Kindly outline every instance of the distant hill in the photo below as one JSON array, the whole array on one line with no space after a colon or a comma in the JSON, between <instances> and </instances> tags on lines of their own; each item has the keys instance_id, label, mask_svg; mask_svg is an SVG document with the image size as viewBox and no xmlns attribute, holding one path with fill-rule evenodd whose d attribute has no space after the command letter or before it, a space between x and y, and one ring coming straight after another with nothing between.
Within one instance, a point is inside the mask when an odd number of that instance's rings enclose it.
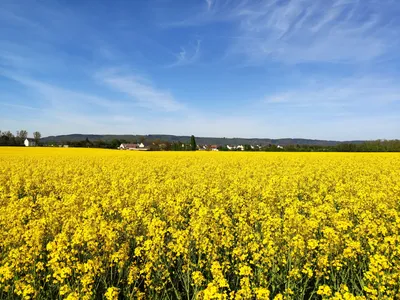
<instances>
[{"instance_id":1,"label":"distant hill","mask_svg":"<svg viewBox=\"0 0 400 300\"><path fill-rule=\"evenodd\" d=\"M268 139L270 138L228 138L206 137L196 137L197 144L218 145L242 145L246 144L253 145L279 145L283 146L292 145L309 145L330 146L334 146L343 143L361 144L366 141L348 141L344 142L328 140L320 140L296 138ZM103 140L101 141L123 140L130 142L138 142L144 139L145 141L150 143L157 140L168 142L179 142L188 143L190 140L190 136L162 135L153 134L149 135L113 135L79 134L72 134L68 135L49 136L41 139L41 143L57 143L81 141L87 139L91 141L96 141Z\"/></svg>"}]
</instances>

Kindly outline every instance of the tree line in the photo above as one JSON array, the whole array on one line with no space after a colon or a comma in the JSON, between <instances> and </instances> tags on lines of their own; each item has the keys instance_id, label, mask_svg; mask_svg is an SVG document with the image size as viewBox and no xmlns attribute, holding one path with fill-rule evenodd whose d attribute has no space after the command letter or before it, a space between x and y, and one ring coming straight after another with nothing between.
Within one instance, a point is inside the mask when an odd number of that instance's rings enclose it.
<instances>
[{"instance_id":1,"label":"tree line","mask_svg":"<svg viewBox=\"0 0 400 300\"><path fill-rule=\"evenodd\" d=\"M272 144L264 145L260 147L256 147L249 145L244 145L244 151L251 151L292 152L400 152L400 140L377 140L375 141L368 141L357 143L340 143L336 145L329 146L325 145L298 145L300 144L292 145L287 145L282 148ZM219 151L233 151L226 148L226 146L219 147ZM240 150L232 150L235 151L242 151Z\"/></svg>"},{"instance_id":2,"label":"tree line","mask_svg":"<svg viewBox=\"0 0 400 300\"><path fill-rule=\"evenodd\" d=\"M244 147L244 151L253 152L257 151L268 152L400 152L400 140L379 140L356 143L341 143L332 146L322 145L286 145L282 148L274 144L263 145L259 147L248 144L243 145ZM158 139L146 145L147 148L151 151L193 151L198 150L194 135L190 141L185 141L169 142ZM87 137L86 140L66 142L62 143L71 147L83 147L96 148L117 149L121 144L146 142L145 139L133 140L115 139L108 141L101 140L91 141ZM217 147L219 151L243 151L238 149L234 150L229 150L227 145L221 145Z\"/></svg>"},{"instance_id":3,"label":"tree line","mask_svg":"<svg viewBox=\"0 0 400 300\"><path fill-rule=\"evenodd\" d=\"M375 141L368 141L356 143L339 143L336 145L302 145L298 144L292 145L286 145L282 148L275 144L271 144L256 146L248 144L244 144L244 151L285 152L400 152L400 140L377 140ZM52 141L42 142L40 132L34 131L33 138L38 146L56 146L67 145L71 147L99 148L112 149L117 149L121 144L134 143L146 143L146 138L142 136L132 140L120 139L90 141L88 138L78 141L72 141L56 142ZM145 146L151 151L194 151L198 149L195 137L192 135L189 141L177 141L173 142L156 139ZM0 131L0 146L23 146L25 140L28 136L27 130L18 130L15 135L9 131ZM217 146L219 151L243 151L241 150L229 150L226 145Z\"/></svg>"},{"instance_id":4,"label":"tree line","mask_svg":"<svg viewBox=\"0 0 400 300\"><path fill-rule=\"evenodd\" d=\"M25 130L21 130L17 131L15 135L10 131L4 131L0 130L0 146L24 146L24 142L28 137L28 132ZM33 131L33 138L38 146L39 145L40 145L41 134L39 131L35 131L34 133Z\"/></svg>"},{"instance_id":5,"label":"tree line","mask_svg":"<svg viewBox=\"0 0 400 300\"><path fill-rule=\"evenodd\" d=\"M62 146L66 145L70 147L82 148L97 148L112 149L116 149L122 144L133 144L144 143L149 151L193 151L197 149L197 146L193 135L193 137L190 143L178 141L176 142L163 141L160 139L155 140L150 143L146 143L145 137L131 140L123 139L101 140L96 140L92 141L88 138L78 141L66 141L60 142L50 141L41 144L44 146Z\"/></svg>"}]
</instances>

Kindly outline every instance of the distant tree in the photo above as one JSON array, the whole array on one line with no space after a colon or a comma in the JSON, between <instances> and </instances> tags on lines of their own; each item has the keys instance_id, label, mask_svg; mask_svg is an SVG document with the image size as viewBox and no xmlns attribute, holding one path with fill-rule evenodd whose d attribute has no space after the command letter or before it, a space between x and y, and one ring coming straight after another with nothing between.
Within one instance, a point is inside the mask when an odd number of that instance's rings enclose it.
<instances>
[{"instance_id":1,"label":"distant tree","mask_svg":"<svg viewBox=\"0 0 400 300\"><path fill-rule=\"evenodd\" d=\"M157 151L160 150L160 146L162 143L160 139L158 138L156 138L152 143L150 147L153 151Z\"/></svg>"},{"instance_id":2,"label":"distant tree","mask_svg":"<svg viewBox=\"0 0 400 300\"><path fill-rule=\"evenodd\" d=\"M164 142L165 146L163 150L168 151L172 150L172 144L169 142L165 142L165 144Z\"/></svg>"},{"instance_id":3,"label":"distant tree","mask_svg":"<svg viewBox=\"0 0 400 300\"><path fill-rule=\"evenodd\" d=\"M28 136L28 132L25 130L19 130L21 131L17 131L16 137L21 140L25 140Z\"/></svg>"},{"instance_id":4,"label":"distant tree","mask_svg":"<svg viewBox=\"0 0 400 300\"><path fill-rule=\"evenodd\" d=\"M106 142L102 140L98 140L93 142L92 141L92 146L96 148L107 148L108 146L107 142Z\"/></svg>"},{"instance_id":5,"label":"distant tree","mask_svg":"<svg viewBox=\"0 0 400 300\"><path fill-rule=\"evenodd\" d=\"M121 142L121 141L117 139L113 139L110 143L110 147L113 148L117 148L124 142Z\"/></svg>"},{"instance_id":6,"label":"distant tree","mask_svg":"<svg viewBox=\"0 0 400 300\"><path fill-rule=\"evenodd\" d=\"M247 144L245 144L244 147L244 151L252 151L251 145Z\"/></svg>"},{"instance_id":7,"label":"distant tree","mask_svg":"<svg viewBox=\"0 0 400 300\"><path fill-rule=\"evenodd\" d=\"M39 144L41 137L41 133L37 131L36 130L33 134L36 144L37 145Z\"/></svg>"},{"instance_id":8,"label":"distant tree","mask_svg":"<svg viewBox=\"0 0 400 300\"><path fill-rule=\"evenodd\" d=\"M12 143L9 144L11 145L22 146L24 142L25 139L27 138L28 134L26 130L20 130L22 131L17 131Z\"/></svg>"},{"instance_id":9,"label":"distant tree","mask_svg":"<svg viewBox=\"0 0 400 300\"><path fill-rule=\"evenodd\" d=\"M191 138L191 143L190 141L191 146L191 150L194 151L197 149L197 146L194 135L192 135Z\"/></svg>"},{"instance_id":10,"label":"distant tree","mask_svg":"<svg viewBox=\"0 0 400 300\"><path fill-rule=\"evenodd\" d=\"M15 139L13 134L9 131L3 131L1 134L0 141L0 145L7 146L11 145L15 145Z\"/></svg>"},{"instance_id":11,"label":"distant tree","mask_svg":"<svg viewBox=\"0 0 400 300\"><path fill-rule=\"evenodd\" d=\"M174 142L171 147L171 150L174 151L185 151L186 149L185 144L181 143L183 142L178 141L176 142Z\"/></svg>"},{"instance_id":12,"label":"distant tree","mask_svg":"<svg viewBox=\"0 0 400 300\"><path fill-rule=\"evenodd\" d=\"M2 137L4 137L8 139L10 139L14 137L14 135L9 131L3 131L2 133Z\"/></svg>"},{"instance_id":13,"label":"distant tree","mask_svg":"<svg viewBox=\"0 0 400 300\"><path fill-rule=\"evenodd\" d=\"M86 137L84 144L85 147L91 147L93 145L91 141L90 141L88 137Z\"/></svg>"}]
</instances>

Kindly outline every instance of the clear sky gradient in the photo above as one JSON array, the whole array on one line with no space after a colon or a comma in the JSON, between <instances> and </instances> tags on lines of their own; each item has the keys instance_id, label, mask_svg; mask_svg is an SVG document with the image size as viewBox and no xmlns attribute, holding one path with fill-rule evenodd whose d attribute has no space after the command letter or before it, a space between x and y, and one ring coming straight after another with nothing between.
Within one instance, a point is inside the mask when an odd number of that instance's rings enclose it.
<instances>
[{"instance_id":1,"label":"clear sky gradient","mask_svg":"<svg viewBox=\"0 0 400 300\"><path fill-rule=\"evenodd\" d=\"M0 130L39 130L43 136L68 133L165 134L229 137L267 137L272 138L295 137L344 140L361 139L400 138L400 0L267 0L263 1L193 0L82 1L78 0L0 0Z\"/></svg>"}]
</instances>

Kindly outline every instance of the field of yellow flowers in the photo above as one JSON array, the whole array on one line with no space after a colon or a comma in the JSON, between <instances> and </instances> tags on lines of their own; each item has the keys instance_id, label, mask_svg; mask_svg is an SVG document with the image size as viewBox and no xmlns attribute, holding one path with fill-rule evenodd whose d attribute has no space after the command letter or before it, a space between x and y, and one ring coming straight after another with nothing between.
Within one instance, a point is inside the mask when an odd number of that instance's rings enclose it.
<instances>
[{"instance_id":1,"label":"field of yellow flowers","mask_svg":"<svg viewBox=\"0 0 400 300\"><path fill-rule=\"evenodd\" d=\"M157 152L140 153L114 150L28 148L1 148L0 153L0 299L267 299L400 299L400 154L273 153Z\"/></svg>"}]
</instances>

